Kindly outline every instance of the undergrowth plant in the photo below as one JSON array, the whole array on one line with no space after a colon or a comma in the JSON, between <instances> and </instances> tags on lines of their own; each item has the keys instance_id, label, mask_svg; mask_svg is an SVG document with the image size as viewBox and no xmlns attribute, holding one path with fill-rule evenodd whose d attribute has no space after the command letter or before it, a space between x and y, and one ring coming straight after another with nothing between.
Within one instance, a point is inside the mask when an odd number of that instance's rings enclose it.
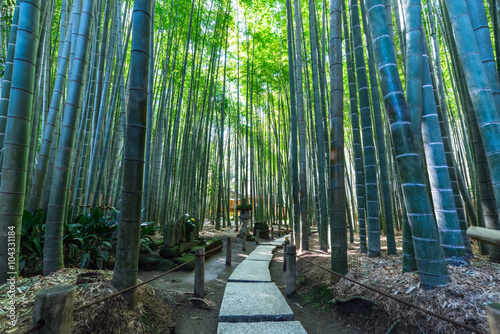
<instances>
[{"instance_id":1,"label":"undergrowth plant","mask_svg":"<svg viewBox=\"0 0 500 334\"><path fill-rule=\"evenodd\" d=\"M110 216L104 216L103 212L101 208L96 208L91 210L90 214L77 216L72 222L65 225L65 235L63 239L68 263L77 264L79 260L81 268L88 268L92 266L102 269L104 263L108 262L112 246L113 232L119 227L115 224L116 214L116 210L112 210Z\"/></svg>"},{"instance_id":2,"label":"undergrowth plant","mask_svg":"<svg viewBox=\"0 0 500 334\"><path fill-rule=\"evenodd\" d=\"M19 271L22 272L25 267L36 272L41 269L41 260L43 257L43 248L45 229L45 216L42 210L38 210L33 213L31 213L25 210L23 213L23 217L21 233L20 258L19 265Z\"/></svg>"}]
</instances>

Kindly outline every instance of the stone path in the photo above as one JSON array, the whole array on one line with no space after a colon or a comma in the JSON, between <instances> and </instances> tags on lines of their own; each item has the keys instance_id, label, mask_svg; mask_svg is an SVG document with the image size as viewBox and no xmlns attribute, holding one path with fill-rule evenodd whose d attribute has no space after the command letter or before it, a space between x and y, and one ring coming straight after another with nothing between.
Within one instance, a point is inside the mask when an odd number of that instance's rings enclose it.
<instances>
[{"instance_id":1,"label":"stone path","mask_svg":"<svg viewBox=\"0 0 500 334\"><path fill-rule=\"evenodd\" d=\"M269 268L276 247L283 247L284 237L273 242L260 244L247 258L238 265L228 280L225 290L219 314L218 334L258 334L308 334L300 323L294 320L293 312L277 287L271 280Z\"/></svg>"}]
</instances>

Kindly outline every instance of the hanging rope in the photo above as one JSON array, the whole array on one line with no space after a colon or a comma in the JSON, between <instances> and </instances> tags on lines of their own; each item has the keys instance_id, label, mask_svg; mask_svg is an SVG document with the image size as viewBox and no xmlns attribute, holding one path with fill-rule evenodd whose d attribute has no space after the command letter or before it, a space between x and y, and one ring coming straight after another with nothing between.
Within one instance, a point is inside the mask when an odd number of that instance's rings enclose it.
<instances>
[{"instance_id":1,"label":"hanging rope","mask_svg":"<svg viewBox=\"0 0 500 334\"><path fill-rule=\"evenodd\" d=\"M111 294L84 305L74 308L73 313L79 312L89 307L100 303L116 297L124 293L135 289L158 279L172 272L177 270L186 265L196 260L194 259L186 262L172 269L150 279L130 287ZM41 328L45 325L43 321L39 321L36 325L23 333L24 334L29 334L34 332ZM205 253L205 256L222 248L225 245L221 245Z\"/></svg>"},{"instance_id":2,"label":"hanging rope","mask_svg":"<svg viewBox=\"0 0 500 334\"><path fill-rule=\"evenodd\" d=\"M427 314L435 317L439 319L450 323L457 326L478 334L484 334L483 332L468 325L459 322L455 320L423 308L417 305L401 299L382 291L372 287L366 285L353 279L318 265L315 263L305 259L302 255L297 255L297 257L304 261L339 277L359 285L367 289L399 302L416 309Z\"/></svg>"}]
</instances>

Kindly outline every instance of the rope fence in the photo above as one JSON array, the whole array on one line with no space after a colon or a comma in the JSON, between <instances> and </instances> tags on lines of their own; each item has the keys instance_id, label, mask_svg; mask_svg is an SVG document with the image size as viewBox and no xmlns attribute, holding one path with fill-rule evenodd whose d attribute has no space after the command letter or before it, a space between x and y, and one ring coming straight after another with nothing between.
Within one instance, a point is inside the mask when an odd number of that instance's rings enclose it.
<instances>
[{"instance_id":1,"label":"rope fence","mask_svg":"<svg viewBox=\"0 0 500 334\"><path fill-rule=\"evenodd\" d=\"M313 262L308 260L303 257L305 254L301 255L295 255L300 259L316 267L328 272L341 278L356 284L362 287L372 291L410 307L437 318L441 320L475 333L480 334L484 334L483 332L466 324L462 323L450 318L434 312L423 308L417 305L394 296L378 289L369 286L343 275L321 266Z\"/></svg>"},{"instance_id":2,"label":"rope fence","mask_svg":"<svg viewBox=\"0 0 500 334\"><path fill-rule=\"evenodd\" d=\"M184 263L178 266L163 273L145 281L135 285L111 294L91 302L87 304L81 305L73 309L73 314L84 310L94 305L104 302L108 300L116 297L122 294L136 289L144 285L152 282L160 278L181 268L192 262L198 260L195 258ZM45 326L45 320L39 320L36 325L22 333L27 334L33 333L37 331ZM206 252L205 253L203 248L203 261L206 256L223 248L224 244L219 246ZM195 291L197 282L195 277ZM203 289L203 286L200 288Z\"/></svg>"},{"instance_id":3,"label":"rope fence","mask_svg":"<svg viewBox=\"0 0 500 334\"><path fill-rule=\"evenodd\" d=\"M385 292L373 287L369 286L339 273L333 271L308 260L304 256L309 253L298 255L296 253L295 246L291 245L285 245L284 263L286 267L287 275L287 281L286 294L288 298L295 293L296 289L295 274L296 268L295 263L297 258L340 278L344 279L371 291L415 309L456 326L477 334L484 334L484 332L465 324L440 314L434 312ZM204 261L207 255L220 250L224 247L224 244L206 252L203 247L196 252L196 258L188 261L178 266L152 278L138 284L116 292L91 302L87 304L81 305L73 309L73 313L80 312L92 306L106 301L150 283L195 261L195 294L203 294L203 283L197 285L197 282L203 282L204 270ZM46 323L45 319L40 319L33 327L22 333L27 334L33 333L45 327ZM231 252L229 249L232 245L230 237L228 238L226 259L231 257ZM225 263L231 264L230 260ZM200 281L198 275L202 276Z\"/></svg>"}]
</instances>

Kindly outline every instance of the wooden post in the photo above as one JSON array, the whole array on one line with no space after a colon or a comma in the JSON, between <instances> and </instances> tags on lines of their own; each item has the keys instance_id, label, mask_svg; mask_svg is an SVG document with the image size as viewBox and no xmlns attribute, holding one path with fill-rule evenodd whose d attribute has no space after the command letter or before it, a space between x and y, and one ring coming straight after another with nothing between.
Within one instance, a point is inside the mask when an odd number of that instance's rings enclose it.
<instances>
[{"instance_id":1,"label":"wooden post","mask_svg":"<svg viewBox=\"0 0 500 334\"><path fill-rule=\"evenodd\" d=\"M291 297L296 291L296 257L295 259L296 251L296 245L288 245L285 250L286 262L286 296Z\"/></svg>"},{"instance_id":2,"label":"wooden post","mask_svg":"<svg viewBox=\"0 0 500 334\"><path fill-rule=\"evenodd\" d=\"M204 287L205 253L205 248L201 247L195 249L195 272L194 293L194 297L204 298Z\"/></svg>"},{"instance_id":3,"label":"wooden post","mask_svg":"<svg viewBox=\"0 0 500 334\"><path fill-rule=\"evenodd\" d=\"M258 229L256 229L256 236L255 240L257 245L259 245L260 230Z\"/></svg>"},{"instance_id":4,"label":"wooden post","mask_svg":"<svg viewBox=\"0 0 500 334\"><path fill-rule=\"evenodd\" d=\"M227 265L231 265L231 260L232 254L231 256L232 250L232 238L230 237L227 238L226 251L226 263Z\"/></svg>"},{"instance_id":5,"label":"wooden post","mask_svg":"<svg viewBox=\"0 0 500 334\"><path fill-rule=\"evenodd\" d=\"M245 231L243 233L243 239L242 250L245 251L246 251L246 228Z\"/></svg>"},{"instance_id":6,"label":"wooden post","mask_svg":"<svg viewBox=\"0 0 500 334\"><path fill-rule=\"evenodd\" d=\"M271 240L274 240L274 228L272 224L271 227Z\"/></svg>"},{"instance_id":7,"label":"wooden post","mask_svg":"<svg viewBox=\"0 0 500 334\"><path fill-rule=\"evenodd\" d=\"M292 227L290 234L290 245L294 245L295 244L294 241L294 232Z\"/></svg>"},{"instance_id":8,"label":"wooden post","mask_svg":"<svg viewBox=\"0 0 500 334\"><path fill-rule=\"evenodd\" d=\"M291 243L290 242L287 237L284 242L284 247L283 245L284 249L283 262L283 271L286 271L286 250L287 246Z\"/></svg>"},{"instance_id":9,"label":"wooden post","mask_svg":"<svg viewBox=\"0 0 500 334\"><path fill-rule=\"evenodd\" d=\"M58 333L63 334L70 333L70 329L72 321L72 315L73 311L74 299L76 292L76 286L72 285L61 285L40 290L36 295L33 310L31 322L32 327L36 326L39 322L43 322L45 325L34 333L39 334L47 334Z\"/></svg>"},{"instance_id":10,"label":"wooden post","mask_svg":"<svg viewBox=\"0 0 500 334\"><path fill-rule=\"evenodd\" d=\"M487 305L486 310L491 334L500 334L500 303L495 303Z\"/></svg>"}]
</instances>

